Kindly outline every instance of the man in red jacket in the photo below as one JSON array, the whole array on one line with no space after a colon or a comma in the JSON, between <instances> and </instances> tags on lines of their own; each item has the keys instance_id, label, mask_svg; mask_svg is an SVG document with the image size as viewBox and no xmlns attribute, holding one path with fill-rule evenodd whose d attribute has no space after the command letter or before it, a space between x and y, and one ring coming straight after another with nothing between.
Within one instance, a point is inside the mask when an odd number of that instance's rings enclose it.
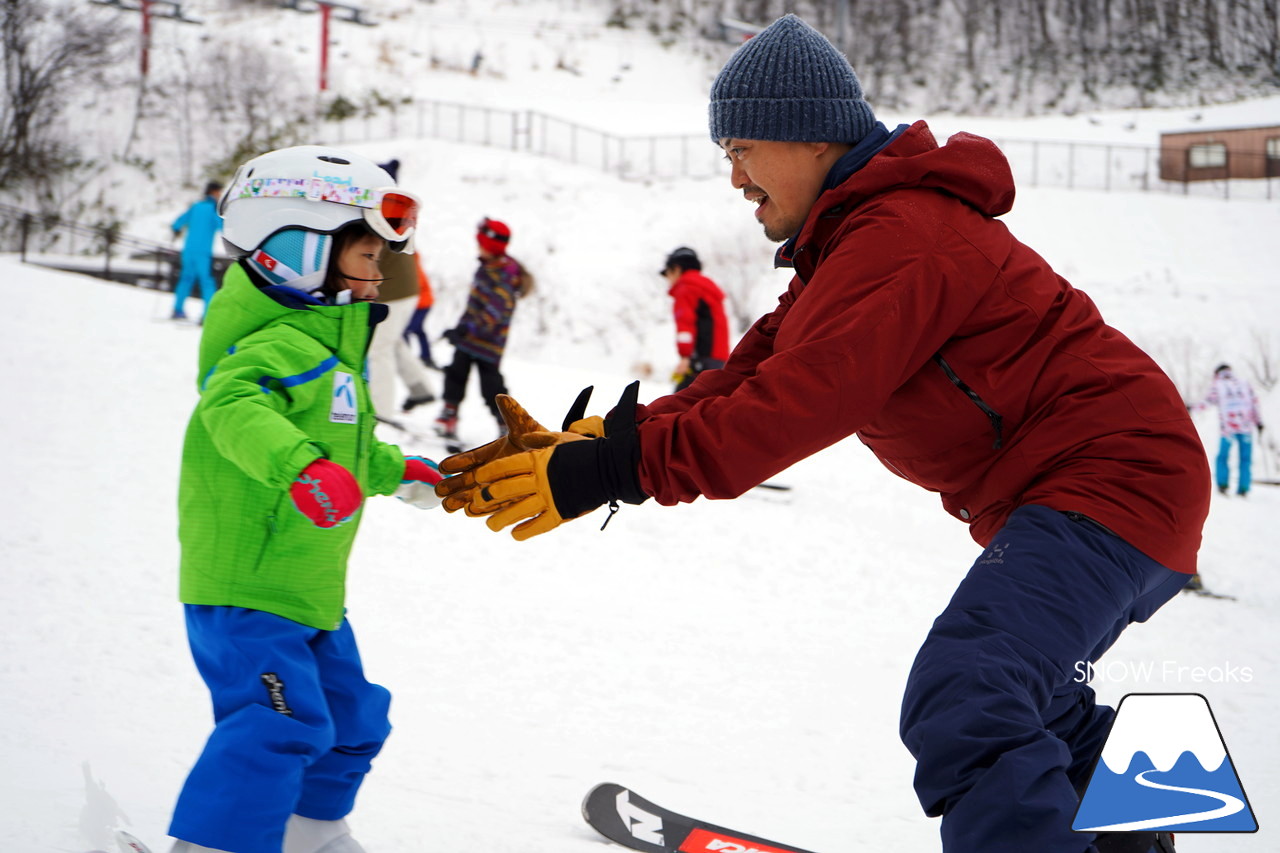
<instances>
[{"instance_id":1,"label":"man in red jacket","mask_svg":"<svg viewBox=\"0 0 1280 853\"><path fill-rule=\"evenodd\" d=\"M918 764L914 787L927 815L939 816L946 853L1069 853L1172 849L1167 835L1075 833L1071 827L1079 796L1114 716L1075 675L1078 662L1097 660L1131 622L1144 621L1181 589L1194 571L1210 494L1208 460L1176 388L1148 356L1103 320L1097 308L995 218L1011 209L1015 191L1009 166L993 142L959 133L940 148L924 122L891 130L876 121L851 67L824 37L789 14L738 48L711 87L710 133L730 159L732 185L743 193L768 237L783 242L776 261L796 271L788 290L737 344L723 369L706 372L685 390L636 408L633 385L608 419L566 420L567 433L517 437L506 446L458 455L440 466L454 476L437 487L447 509L485 516L494 531L513 524L517 540L542 533L606 503L732 498L804 458L854 433L891 471L931 491L984 549L921 645L905 688L899 732Z\"/></svg>"},{"instance_id":2,"label":"man in red jacket","mask_svg":"<svg viewBox=\"0 0 1280 853\"><path fill-rule=\"evenodd\" d=\"M729 353L728 329L724 306L724 294L716 283L702 273L701 261L693 249L681 246L670 253L660 273L670 284L668 294L672 297L677 347L680 361L673 375L677 392L687 387L703 370L722 368Z\"/></svg>"}]
</instances>

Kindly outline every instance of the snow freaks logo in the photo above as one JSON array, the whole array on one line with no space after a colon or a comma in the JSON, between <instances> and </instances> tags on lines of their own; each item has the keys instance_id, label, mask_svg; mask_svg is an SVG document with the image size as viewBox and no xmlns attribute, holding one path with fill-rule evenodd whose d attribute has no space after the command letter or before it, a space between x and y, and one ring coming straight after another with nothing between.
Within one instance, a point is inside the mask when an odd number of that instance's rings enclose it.
<instances>
[{"instance_id":1,"label":"snow freaks logo","mask_svg":"<svg viewBox=\"0 0 1280 853\"><path fill-rule=\"evenodd\" d=\"M1129 694L1123 698L1072 825L1072 829L1081 832L1115 832L1152 831L1242 833L1259 829L1206 698L1194 694Z\"/></svg>"},{"instance_id":2,"label":"snow freaks logo","mask_svg":"<svg viewBox=\"0 0 1280 853\"><path fill-rule=\"evenodd\" d=\"M1096 664L1086 661L1080 661L1075 664L1072 681L1076 683L1124 682L1149 683L1154 681L1198 684L1251 683L1254 679L1254 671L1252 667L1225 662L1221 665L1205 666L1186 666L1170 660L1133 662L1119 660Z\"/></svg>"}]
</instances>

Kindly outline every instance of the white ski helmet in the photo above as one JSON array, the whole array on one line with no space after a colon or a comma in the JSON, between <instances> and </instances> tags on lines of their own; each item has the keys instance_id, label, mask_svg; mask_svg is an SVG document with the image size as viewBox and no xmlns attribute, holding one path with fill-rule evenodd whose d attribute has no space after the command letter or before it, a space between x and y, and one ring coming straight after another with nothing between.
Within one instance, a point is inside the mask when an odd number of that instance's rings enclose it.
<instances>
[{"instance_id":1,"label":"white ski helmet","mask_svg":"<svg viewBox=\"0 0 1280 853\"><path fill-rule=\"evenodd\" d=\"M323 284L334 233L351 223L362 221L373 233L389 241L391 250L411 255L419 202L414 195L397 188L391 175L366 157L336 148L310 145L281 149L258 156L240 166L217 206L223 218L223 239L230 256L247 260L272 283L287 283L310 291Z\"/></svg>"}]
</instances>

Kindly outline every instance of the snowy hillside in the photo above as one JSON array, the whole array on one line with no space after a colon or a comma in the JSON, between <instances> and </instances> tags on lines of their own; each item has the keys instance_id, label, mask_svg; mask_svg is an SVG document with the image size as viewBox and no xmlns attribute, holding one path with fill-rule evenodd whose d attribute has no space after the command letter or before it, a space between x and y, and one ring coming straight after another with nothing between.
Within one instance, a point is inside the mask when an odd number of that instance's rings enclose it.
<instances>
[{"instance_id":1,"label":"snowy hillside","mask_svg":"<svg viewBox=\"0 0 1280 853\"><path fill-rule=\"evenodd\" d=\"M403 120L392 122L388 105L374 110L366 137L401 127L401 136L346 145L382 161L400 159L402 182L426 200L419 246L440 300L427 325L437 336L455 320L474 264L473 229L483 215L505 220L515 229L512 250L538 277L541 287L514 331L516 349L538 357L573 362L585 357L566 342L588 348L592 359L625 371L667 371L670 348L663 280L653 273L671 247L692 243L729 294L736 331L768 307L785 278L769 268L772 249L722 178L622 184L597 169L506 151L411 138L415 105L433 99L508 110L531 109L617 135L705 133L706 88L728 49L689 37L663 43L647 31L604 27L607 4L582 0L503 2L372 0L365 5L377 27L333 21L329 100L339 95L359 103L399 104ZM170 223L192 200L227 141L225 120L190 114L209 72L197 61L252 48L278 72L265 92L252 90L252 80L214 90L237 104L266 96L286 110L315 102L320 16L206 0L192 0L183 7L202 27L157 20L152 49L152 88L135 153L154 160L147 177L107 155L123 147L134 104L127 85L87 106L96 119L87 125L72 114L77 134L101 152L102 172L84 183L84 193L99 193L121 212L125 232L167 243ZM1280 206L1184 199L1165 205L1122 192L1106 195L1023 188L1010 222L1017 227L1029 207L1042 203L1073 214L1050 217L1046 234L1030 219L1024 237L1078 284L1111 279L1138 293L1165 291L1216 298L1223 278L1247 280L1265 244L1230 253L1201 251L1204 216L1225 217L1233 225L1280 221ZM1161 130L1280 123L1280 97L1205 108L1106 112L1019 120L946 115L931 121L939 140L961 129L1005 140L1070 140L1083 144L1156 145ZM1136 214L1121 217L1125 250L1081 260L1081 250L1113 228L1112 220L1098 216L1099 205ZM1240 358L1230 327L1214 330L1198 359ZM1166 367L1192 345L1164 340ZM883 111L880 117L891 126L920 117ZM1247 317L1243 345L1257 319L1244 307L1231 317ZM131 66L114 70L122 81L135 72Z\"/></svg>"}]
</instances>

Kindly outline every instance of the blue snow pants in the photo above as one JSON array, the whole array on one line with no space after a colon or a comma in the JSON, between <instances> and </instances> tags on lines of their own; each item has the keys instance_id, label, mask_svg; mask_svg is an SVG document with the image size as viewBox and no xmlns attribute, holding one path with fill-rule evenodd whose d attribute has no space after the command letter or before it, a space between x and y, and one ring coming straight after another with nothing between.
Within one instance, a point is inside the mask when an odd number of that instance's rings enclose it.
<instances>
[{"instance_id":1,"label":"blue snow pants","mask_svg":"<svg viewBox=\"0 0 1280 853\"><path fill-rule=\"evenodd\" d=\"M1239 474L1237 488L1238 494L1247 494L1251 487L1251 467L1252 435L1238 433L1233 436L1239 447ZM1229 460L1232 438L1224 435L1220 439L1219 450L1216 459L1215 477L1218 488L1224 490L1228 488L1230 481Z\"/></svg>"},{"instance_id":2,"label":"blue snow pants","mask_svg":"<svg viewBox=\"0 0 1280 853\"><path fill-rule=\"evenodd\" d=\"M175 297L174 314L185 314L185 303L190 294L195 280L199 280L201 296L206 305L218 289L212 271L212 256L189 257L184 254L181 260L181 266L178 280L175 286Z\"/></svg>"},{"instance_id":3,"label":"blue snow pants","mask_svg":"<svg viewBox=\"0 0 1280 853\"><path fill-rule=\"evenodd\" d=\"M1086 853L1094 836L1070 830L1080 795L1114 717L1113 709L1097 704L1079 662L1098 660L1130 623L1145 621L1184 586L1191 576L1168 570L1098 524L1082 516L1031 504L1017 509L971 569L928 634L909 673L900 720L901 739L917 761L914 789L927 815L942 815L941 832L944 853Z\"/></svg>"},{"instance_id":4,"label":"blue snow pants","mask_svg":"<svg viewBox=\"0 0 1280 853\"><path fill-rule=\"evenodd\" d=\"M212 695L215 727L179 795L169 835L200 845L234 853L281 853L286 823L292 813L318 820L339 820L351 811L357 791L389 732L389 691L366 680L352 630L346 619L336 631L318 630L266 612L233 607L185 605L188 636L195 662Z\"/></svg>"},{"instance_id":5,"label":"blue snow pants","mask_svg":"<svg viewBox=\"0 0 1280 853\"><path fill-rule=\"evenodd\" d=\"M417 340L419 352L419 359L425 363L432 362L429 338L424 326L426 317L430 310L430 306L425 308L416 308L410 320L402 334L404 340L411 343L411 338Z\"/></svg>"}]
</instances>

